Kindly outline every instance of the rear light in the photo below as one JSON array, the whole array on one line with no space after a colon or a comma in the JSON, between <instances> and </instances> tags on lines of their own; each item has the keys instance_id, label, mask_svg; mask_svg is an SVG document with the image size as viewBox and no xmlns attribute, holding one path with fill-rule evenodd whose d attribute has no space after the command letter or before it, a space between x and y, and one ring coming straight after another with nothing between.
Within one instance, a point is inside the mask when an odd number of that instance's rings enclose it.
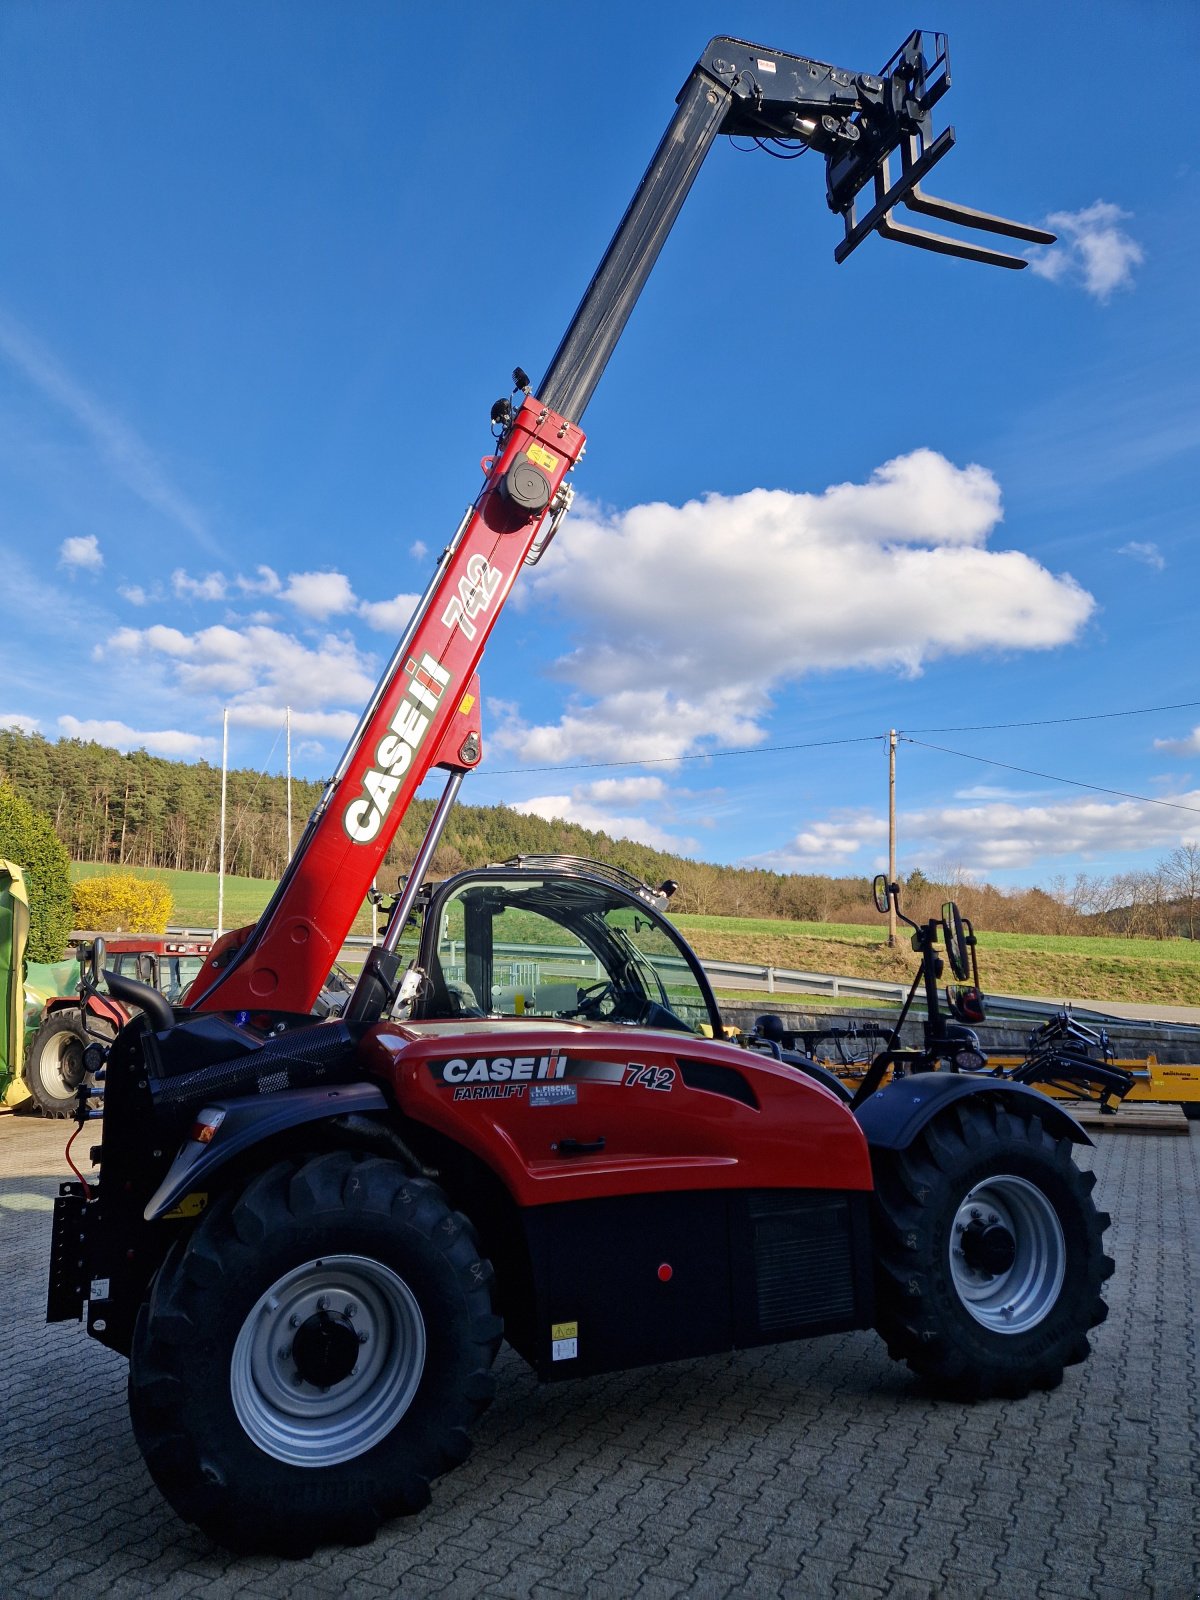
<instances>
[{"instance_id":1,"label":"rear light","mask_svg":"<svg viewBox=\"0 0 1200 1600\"><path fill-rule=\"evenodd\" d=\"M190 1137L192 1141L202 1145L209 1144L227 1115L224 1110L206 1108L200 1112L192 1126Z\"/></svg>"}]
</instances>

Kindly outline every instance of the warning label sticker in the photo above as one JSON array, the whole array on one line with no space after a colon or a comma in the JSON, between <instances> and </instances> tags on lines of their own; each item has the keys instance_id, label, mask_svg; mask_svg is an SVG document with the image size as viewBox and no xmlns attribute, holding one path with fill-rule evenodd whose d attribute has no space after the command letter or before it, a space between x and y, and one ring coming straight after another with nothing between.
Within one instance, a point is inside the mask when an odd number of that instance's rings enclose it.
<instances>
[{"instance_id":1,"label":"warning label sticker","mask_svg":"<svg viewBox=\"0 0 1200 1600\"><path fill-rule=\"evenodd\" d=\"M531 444L526 453L530 461L548 471L552 471L559 465L559 458L552 452L536 442Z\"/></svg>"},{"instance_id":2,"label":"warning label sticker","mask_svg":"<svg viewBox=\"0 0 1200 1600\"><path fill-rule=\"evenodd\" d=\"M553 1361L576 1359L578 1355L578 1325L575 1321L552 1324L552 1342L551 1353Z\"/></svg>"}]
</instances>

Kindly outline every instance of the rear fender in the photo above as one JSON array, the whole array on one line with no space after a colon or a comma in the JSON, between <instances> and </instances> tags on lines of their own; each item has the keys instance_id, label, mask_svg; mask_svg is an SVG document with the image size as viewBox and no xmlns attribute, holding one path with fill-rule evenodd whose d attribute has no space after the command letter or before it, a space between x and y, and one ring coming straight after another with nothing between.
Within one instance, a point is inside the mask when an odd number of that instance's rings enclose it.
<instances>
[{"instance_id":1,"label":"rear fender","mask_svg":"<svg viewBox=\"0 0 1200 1600\"><path fill-rule=\"evenodd\" d=\"M54 998L47 1003L44 1014L46 1018L68 1012L81 1012L85 1027L97 1020L106 1022L119 1032L129 1019L129 1011L104 995L90 995L85 1003L81 1003L77 996L67 996Z\"/></svg>"},{"instance_id":2,"label":"rear fender","mask_svg":"<svg viewBox=\"0 0 1200 1600\"><path fill-rule=\"evenodd\" d=\"M1032 1088L986 1076L939 1071L915 1074L899 1079L872 1095L855 1113L870 1148L892 1150L906 1149L926 1125L946 1107L968 1098L987 1098L1029 1114L1036 1114L1050 1133L1087 1146L1094 1142L1077 1121L1051 1099Z\"/></svg>"},{"instance_id":3,"label":"rear fender","mask_svg":"<svg viewBox=\"0 0 1200 1600\"><path fill-rule=\"evenodd\" d=\"M302 1125L358 1114L387 1112L389 1105L377 1085L366 1083L351 1083L334 1087L302 1088L229 1100L213 1100L197 1115L210 1124L221 1114L215 1132L206 1143L189 1136L143 1211L146 1221L153 1221L171 1212L187 1196L205 1188L220 1169L252 1147Z\"/></svg>"}]
</instances>

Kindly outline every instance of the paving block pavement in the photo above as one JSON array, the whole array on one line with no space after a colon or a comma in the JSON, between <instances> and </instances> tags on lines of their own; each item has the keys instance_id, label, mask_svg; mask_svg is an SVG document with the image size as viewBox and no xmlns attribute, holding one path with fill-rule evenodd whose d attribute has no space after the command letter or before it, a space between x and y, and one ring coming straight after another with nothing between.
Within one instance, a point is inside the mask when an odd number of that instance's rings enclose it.
<instances>
[{"instance_id":1,"label":"paving block pavement","mask_svg":"<svg viewBox=\"0 0 1200 1600\"><path fill-rule=\"evenodd\" d=\"M871 1334L834 1337L541 1388L514 1354L501 1356L497 1401L480 1423L471 1460L435 1485L432 1505L421 1516L390 1523L370 1546L327 1550L298 1563L232 1556L177 1520L148 1480L125 1411L125 1363L72 1325L43 1323L50 1212L69 1126L23 1117L0 1117L0 1242L5 1271L5 1358L0 1369L0 1581L6 1596L179 1600L294 1596L593 1597L597 1600L824 1596L928 1600L958 1597L1196 1600L1200 1593L1200 1125L1187 1138L1114 1133L1080 1158L1098 1172L1097 1200L1115 1219L1106 1243L1118 1266L1108 1286L1110 1320L1093 1335L1094 1354L1052 1393L970 1406L931 1399Z\"/></svg>"}]
</instances>

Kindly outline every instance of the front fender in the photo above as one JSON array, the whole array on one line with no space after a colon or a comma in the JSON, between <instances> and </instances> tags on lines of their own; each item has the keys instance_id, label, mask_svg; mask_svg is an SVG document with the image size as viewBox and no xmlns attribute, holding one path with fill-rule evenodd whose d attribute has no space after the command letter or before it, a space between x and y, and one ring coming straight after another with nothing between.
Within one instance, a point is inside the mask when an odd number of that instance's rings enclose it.
<instances>
[{"instance_id":1,"label":"front fender","mask_svg":"<svg viewBox=\"0 0 1200 1600\"><path fill-rule=\"evenodd\" d=\"M205 1142L190 1138L183 1144L159 1186L143 1209L148 1222L164 1216L188 1194L206 1183L236 1155L274 1135L302 1124L350 1114L388 1111L388 1103L378 1087L369 1083L352 1083L329 1088L301 1088L228 1100L215 1100L205 1106L202 1115L219 1112L223 1114L212 1138Z\"/></svg>"},{"instance_id":2,"label":"front fender","mask_svg":"<svg viewBox=\"0 0 1200 1600\"><path fill-rule=\"evenodd\" d=\"M859 1107L855 1114L870 1147L891 1150L906 1149L924 1126L945 1108L968 1097L989 1097L1037 1114L1049 1132L1087 1146L1094 1143L1078 1122L1050 1098L1027 1086L983 1075L939 1071L914 1074L897 1080L875 1093Z\"/></svg>"}]
</instances>

